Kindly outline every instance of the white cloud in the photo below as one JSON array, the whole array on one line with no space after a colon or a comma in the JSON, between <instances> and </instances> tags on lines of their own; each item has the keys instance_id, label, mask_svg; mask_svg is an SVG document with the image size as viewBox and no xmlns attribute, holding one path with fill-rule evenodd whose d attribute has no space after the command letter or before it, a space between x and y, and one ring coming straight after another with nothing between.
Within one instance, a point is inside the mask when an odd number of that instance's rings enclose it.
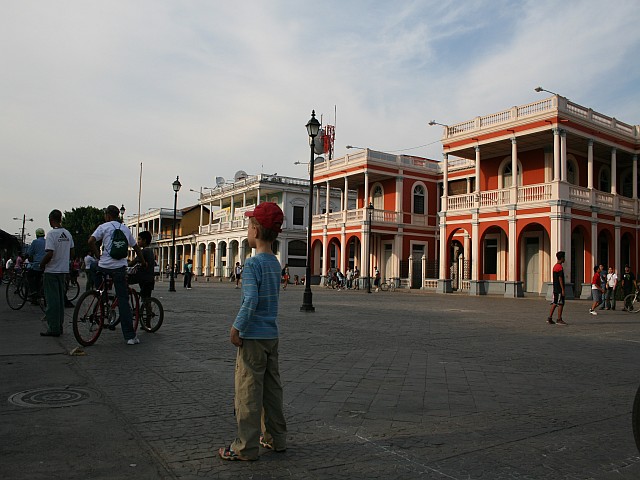
<instances>
[{"instance_id":1,"label":"white cloud","mask_svg":"<svg viewBox=\"0 0 640 480\"><path fill-rule=\"evenodd\" d=\"M497 1L327 2L311 5L295 1L251 2L113 1L108 2L71 0L52 2L27 0L5 3L0 21L0 50L3 60L0 88L4 198L13 199L0 205L0 228L11 231L14 217L26 213L43 221L51 208L69 209L84 205L126 204L128 212L136 210L139 164L144 163L143 210L172 203L171 183L179 174L184 187L180 194L180 205L196 203L189 189L212 185L216 175L231 178L237 169L306 176L306 169L293 166L295 160L307 160L308 148L304 126L313 107L330 124L337 104L337 154L343 154L346 143L394 151L436 141L442 131L426 126L430 119L452 124L540 98L532 89L538 84L627 122L637 123L638 69L633 55L638 48L638 10L634 2L569 1ZM440 158L439 144L406 152Z\"/></svg>"}]
</instances>

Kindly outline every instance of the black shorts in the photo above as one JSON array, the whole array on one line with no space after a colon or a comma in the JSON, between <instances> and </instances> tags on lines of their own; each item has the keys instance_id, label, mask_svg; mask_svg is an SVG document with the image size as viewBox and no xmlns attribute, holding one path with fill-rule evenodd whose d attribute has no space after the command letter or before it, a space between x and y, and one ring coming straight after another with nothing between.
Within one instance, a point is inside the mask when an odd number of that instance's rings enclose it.
<instances>
[{"instance_id":1,"label":"black shorts","mask_svg":"<svg viewBox=\"0 0 640 480\"><path fill-rule=\"evenodd\" d=\"M563 306L565 303L565 296L564 296L560 293L553 293L553 299L551 304L553 304L559 306Z\"/></svg>"}]
</instances>

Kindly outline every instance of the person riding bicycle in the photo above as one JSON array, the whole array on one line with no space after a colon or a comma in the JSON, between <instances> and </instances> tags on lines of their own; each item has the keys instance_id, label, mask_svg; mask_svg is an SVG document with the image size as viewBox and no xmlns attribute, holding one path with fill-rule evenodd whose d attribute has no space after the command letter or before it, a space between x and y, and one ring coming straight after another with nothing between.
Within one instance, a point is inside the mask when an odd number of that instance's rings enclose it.
<instances>
[{"instance_id":1,"label":"person riding bicycle","mask_svg":"<svg viewBox=\"0 0 640 480\"><path fill-rule=\"evenodd\" d=\"M110 275L113 280L117 298L122 331L126 344L131 345L139 344L140 342L133 328L133 321L131 307L129 303L127 281L126 283L127 263L126 253L123 258L114 258L110 256L119 245L114 245L113 239L116 235L116 230L121 230L126 239L127 249L132 246L144 269L148 262L143 258L141 250L128 227L120 222L120 212L117 206L109 204L104 213L105 223L99 225L89 238L88 243L89 247L98 259L98 265L96 279L96 286L99 287L105 275ZM97 241L102 241L102 255L97 246Z\"/></svg>"},{"instance_id":2,"label":"person riding bicycle","mask_svg":"<svg viewBox=\"0 0 640 480\"><path fill-rule=\"evenodd\" d=\"M30 260L30 267L28 271L29 290L31 294L31 303L37 303L38 292L42 283L43 271L40 264L45 255L45 233L43 228L36 228L36 239L31 243L27 252L27 255Z\"/></svg>"},{"instance_id":3,"label":"person riding bicycle","mask_svg":"<svg viewBox=\"0 0 640 480\"><path fill-rule=\"evenodd\" d=\"M142 249L142 256L146 262L146 267L142 266L142 262L137 257L130 261L128 265L130 267L140 264L137 272L129 276L129 284L139 283L140 289L140 297L144 300L150 298L155 285L155 257L153 251L149 246L153 237L149 231L142 231L138 236L136 245Z\"/></svg>"}]
</instances>

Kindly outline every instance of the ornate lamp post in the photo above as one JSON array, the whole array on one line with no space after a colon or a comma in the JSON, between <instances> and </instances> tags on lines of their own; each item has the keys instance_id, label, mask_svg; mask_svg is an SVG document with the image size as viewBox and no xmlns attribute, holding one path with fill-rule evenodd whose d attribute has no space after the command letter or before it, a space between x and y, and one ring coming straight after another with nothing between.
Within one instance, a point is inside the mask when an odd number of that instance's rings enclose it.
<instances>
[{"instance_id":1,"label":"ornate lamp post","mask_svg":"<svg viewBox=\"0 0 640 480\"><path fill-rule=\"evenodd\" d=\"M126 210L123 204L122 205L120 209L121 220L123 223L124 219L124 215Z\"/></svg>"},{"instance_id":2,"label":"ornate lamp post","mask_svg":"<svg viewBox=\"0 0 640 480\"><path fill-rule=\"evenodd\" d=\"M308 221L307 226L307 250L306 267L305 288L303 296L303 303L299 311L310 312L314 312L315 309L312 303L311 280L311 254L312 250L311 246L312 230L313 208L313 192L314 170L314 156L315 138L318 134L320 129L320 123L315 117L315 110L313 110L311 118L306 125L307 132L310 140L310 146L309 183Z\"/></svg>"},{"instance_id":3,"label":"ornate lamp post","mask_svg":"<svg viewBox=\"0 0 640 480\"><path fill-rule=\"evenodd\" d=\"M178 175L172 185L174 192L174 210L173 214L172 237L172 243L171 266L171 271L169 291L171 292L175 292L175 239L176 214L177 208L177 194L181 187L181 183L179 181L179 177Z\"/></svg>"},{"instance_id":4,"label":"ornate lamp post","mask_svg":"<svg viewBox=\"0 0 640 480\"><path fill-rule=\"evenodd\" d=\"M370 202L368 206L366 207L368 216L368 263L367 268L368 272L367 279L367 293L371 294L371 262L372 238L371 233L372 223L372 219L374 208L372 203Z\"/></svg>"}]
</instances>

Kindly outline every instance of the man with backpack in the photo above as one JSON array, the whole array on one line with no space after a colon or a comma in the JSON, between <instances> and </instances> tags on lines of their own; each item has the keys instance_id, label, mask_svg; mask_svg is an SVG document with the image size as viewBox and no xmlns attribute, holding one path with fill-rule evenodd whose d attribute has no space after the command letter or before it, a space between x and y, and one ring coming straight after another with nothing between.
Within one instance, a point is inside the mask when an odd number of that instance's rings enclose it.
<instances>
[{"instance_id":1,"label":"man with backpack","mask_svg":"<svg viewBox=\"0 0 640 480\"><path fill-rule=\"evenodd\" d=\"M146 261L143 257L141 248L137 245L136 241L128 227L120 222L118 206L110 205L105 210L105 222L98 227L89 238L88 243L90 249L98 260L98 266L96 276L96 286L99 287L106 275L110 275L112 279L118 301L119 315L121 322L122 332L127 345L134 345L140 343L133 328L132 314L128 296L128 290L126 278L128 262L127 258L129 247L133 247L139 262L146 269ZM97 245L98 241L102 241L102 255Z\"/></svg>"}]
</instances>

